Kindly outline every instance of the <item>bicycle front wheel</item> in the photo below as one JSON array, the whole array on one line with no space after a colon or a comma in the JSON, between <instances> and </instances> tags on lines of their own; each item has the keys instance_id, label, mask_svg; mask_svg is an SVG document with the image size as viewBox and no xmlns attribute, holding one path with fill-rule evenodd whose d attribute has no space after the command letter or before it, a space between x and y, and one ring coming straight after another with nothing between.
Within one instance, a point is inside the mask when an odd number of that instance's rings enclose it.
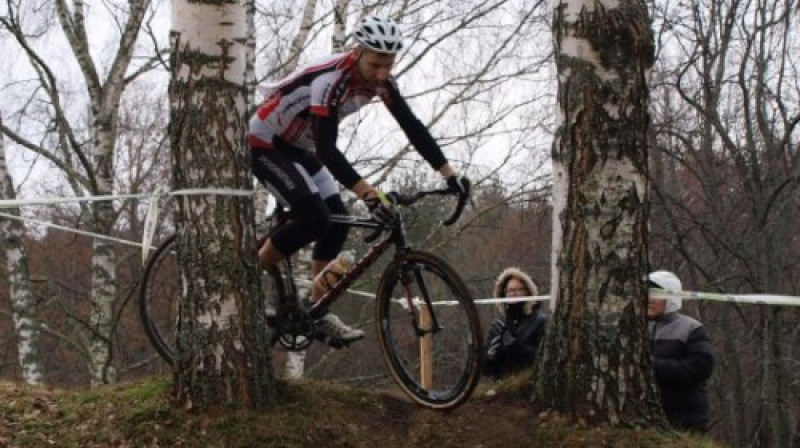
<instances>
[{"instance_id":1,"label":"bicycle front wheel","mask_svg":"<svg viewBox=\"0 0 800 448\"><path fill-rule=\"evenodd\" d=\"M480 322L476 308L468 290L456 272L442 259L426 252L412 251L404 256L399 266L397 261L390 263L383 275L378 289L376 309L379 341L387 366L398 384L409 397L421 406L441 410L455 408L469 398L479 381L482 358L482 339Z\"/></svg>"}]
</instances>

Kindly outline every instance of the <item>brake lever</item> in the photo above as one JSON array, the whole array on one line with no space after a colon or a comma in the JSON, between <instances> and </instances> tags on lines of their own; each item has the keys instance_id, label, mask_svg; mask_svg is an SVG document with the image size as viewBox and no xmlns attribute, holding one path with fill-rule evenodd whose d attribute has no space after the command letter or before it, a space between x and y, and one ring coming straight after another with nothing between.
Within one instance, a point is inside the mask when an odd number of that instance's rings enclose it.
<instances>
[{"instance_id":1,"label":"brake lever","mask_svg":"<svg viewBox=\"0 0 800 448\"><path fill-rule=\"evenodd\" d=\"M419 199L419 195L409 195L397 192L393 192L393 196L396 205L408 206L413 204Z\"/></svg>"}]
</instances>

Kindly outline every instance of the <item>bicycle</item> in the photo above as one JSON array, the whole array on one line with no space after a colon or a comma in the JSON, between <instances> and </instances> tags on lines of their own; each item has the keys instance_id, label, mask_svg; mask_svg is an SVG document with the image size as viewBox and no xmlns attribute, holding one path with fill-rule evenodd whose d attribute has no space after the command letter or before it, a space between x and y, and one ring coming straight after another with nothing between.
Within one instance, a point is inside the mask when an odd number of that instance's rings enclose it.
<instances>
[{"instance_id":1,"label":"bicycle","mask_svg":"<svg viewBox=\"0 0 800 448\"><path fill-rule=\"evenodd\" d=\"M365 239L369 246L365 254L315 303L306 310L300 305L291 257L264 272L265 297L276 298L275 315L266 319L272 333L271 341L291 351L304 350L318 337L313 322L372 265L394 245L394 256L381 275L375 297L378 340L385 363L395 381L409 398L422 407L443 410L455 408L471 396L479 380L482 361L482 332L478 313L467 287L454 269L444 259L427 252L413 249L408 245L403 215L398 206L393 219L384 221L368 216L332 215L330 221L350 227L373 229ZM147 263L140 292L140 312L147 335L159 354L169 363L174 363L176 332L175 317L178 293L173 255L175 240L174 234L158 247ZM422 198L433 195L455 195L450 189L420 191L411 195L394 194L397 205L411 207ZM275 207L277 224L267 233L267 237L292 217L283 207ZM458 219L468 198L460 197L454 212L443 222L449 226ZM175 289L167 292L159 290L163 285ZM156 278L173 279L171 283Z\"/></svg>"}]
</instances>

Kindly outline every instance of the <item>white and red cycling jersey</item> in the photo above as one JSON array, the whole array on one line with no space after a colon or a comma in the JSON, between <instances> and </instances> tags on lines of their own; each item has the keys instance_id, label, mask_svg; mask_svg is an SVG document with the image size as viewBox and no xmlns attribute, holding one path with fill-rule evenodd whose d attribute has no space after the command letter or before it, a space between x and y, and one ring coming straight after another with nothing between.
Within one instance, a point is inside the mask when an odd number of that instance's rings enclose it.
<instances>
[{"instance_id":1,"label":"white and red cycling jersey","mask_svg":"<svg viewBox=\"0 0 800 448\"><path fill-rule=\"evenodd\" d=\"M298 70L274 85L265 101L251 118L249 125L249 145L254 150L268 150L274 147L277 139L285 146L301 148L314 152L320 160L343 186L350 187L361 179L344 156L336 147L339 121L379 96L417 150L436 170L447 162L440 148L427 129L415 116L399 92L395 78L391 76L379 85L373 85L364 81L356 71L356 50L350 52L331 55Z\"/></svg>"}]
</instances>

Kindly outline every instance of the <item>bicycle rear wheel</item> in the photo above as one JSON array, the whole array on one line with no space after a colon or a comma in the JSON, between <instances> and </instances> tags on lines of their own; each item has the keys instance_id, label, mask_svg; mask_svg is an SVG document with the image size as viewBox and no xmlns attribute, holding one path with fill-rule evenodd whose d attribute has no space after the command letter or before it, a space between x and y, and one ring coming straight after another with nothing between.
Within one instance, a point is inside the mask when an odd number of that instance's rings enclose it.
<instances>
[{"instance_id":1,"label":"bicycle rear wheel","mask_svg":"<svg viewBox=\"0 0 800 448\"><path fill-rule=\"evenodd\" d=\"M382 276L377 295L376 313L379 341L387 366L398 384L411 399L422 406L441 410L455 408L470 397L480 378L480 368L482 360L482 340L480 320L470 293L456 272L442 259L426 252L412 251L404 257L402 267L392 261ZM407 304L409 295L416 305L410 310ZM426 306L425 296L430 300L431 307ZM434 324L438 324L439 330L433 330Z\"/></svg>"},{"instance_id":2,"label":"bicycle rear wheel","mask_svg":"<svg viewBox=\"0 0 800 448\"><path fill-rule=\"evenodd\" d=\"M175 343L177 339L178 307L180 299L179 269L175 252L176 236L171 234L156 250L151 256L146 266L139 292L139 312L148 338L160 356L168 363L174 364L175 358Z\"/></svg>"},{"instance_id":3,"label":"bicycle rear wheel","mask_svg":"<svg viewBox=\"0 0 800 448\"><path fill-rule=\"evenodd\" d=\"M149 340L160 356L167 362L174 365L176 359L180 294L179 268L176 253L176 236L171 234L155 251L147 263L139 293L139 306L140 316ZM260 273L264 295L267 300L266 311L268 316L273 315L277 299L285 296L284 284L279 269L274 267Z\"/></svg>"}]
</instances>

